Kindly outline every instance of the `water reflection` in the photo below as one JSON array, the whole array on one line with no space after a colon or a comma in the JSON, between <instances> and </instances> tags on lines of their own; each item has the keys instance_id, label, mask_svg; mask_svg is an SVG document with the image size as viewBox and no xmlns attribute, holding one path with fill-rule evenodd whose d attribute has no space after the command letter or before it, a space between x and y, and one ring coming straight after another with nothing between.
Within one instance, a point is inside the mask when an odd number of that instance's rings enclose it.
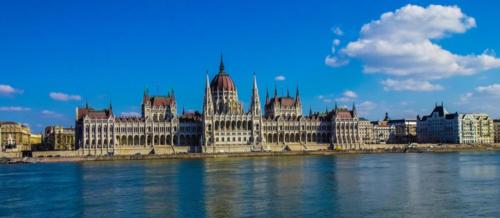
<instances>
[{"instance_id":1,"label":"water reflection","mask_svg":"<svg viewBox=\"0 0 500 218\"><path fill-rule=\"evenodd\" d=\"M141 161L131 162L104 162L0 166L0 216L11 217L27 216L32 217L94 217L274 217L299 217L310 216L319 217L344 216L397 217L403 216L415 217L497 216L500 212L500 168L500 153L451 153L447 154L397 154L291 157L235 158L196 160Z\"/></svg>"}]
</instances>

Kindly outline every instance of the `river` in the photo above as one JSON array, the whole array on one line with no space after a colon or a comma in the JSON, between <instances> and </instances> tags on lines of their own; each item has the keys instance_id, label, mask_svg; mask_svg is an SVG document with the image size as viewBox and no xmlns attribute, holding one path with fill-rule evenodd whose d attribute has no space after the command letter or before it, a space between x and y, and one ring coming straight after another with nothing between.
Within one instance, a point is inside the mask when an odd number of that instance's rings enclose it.
<instances>
[{"instance_id":1,"label":"river","mask_svg":"<svg viewBox=\"0 0 500 218\"><path fill-rule=\"evenodd\" d=\"M500 217L500 152L459 152L453 153L394 154L363 154L355 155L227 158L188 160L114 161L95 162L0 165L0 217L7 217L454 217L475 216Z\"/></svg>"}]
</instances>

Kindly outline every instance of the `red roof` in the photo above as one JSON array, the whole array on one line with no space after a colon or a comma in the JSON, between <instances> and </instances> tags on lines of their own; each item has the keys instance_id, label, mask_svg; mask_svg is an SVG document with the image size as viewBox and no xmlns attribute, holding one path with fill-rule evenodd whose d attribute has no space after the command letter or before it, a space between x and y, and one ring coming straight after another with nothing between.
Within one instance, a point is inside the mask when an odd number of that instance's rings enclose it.
<instances>
[{"instance_id":1,"label":"red roof","mask_svg":"<svg viewBox=\"0 0 500 218\"><path fill-rule=\"evenodd\" d=\"M236 88L233 81L229 75L227 73L223 72L219 72L214 78L211 82L210 87L212 92L213 91L236 91Z\"/></svg>"},{"instance_id":2,"label":"red roof","mask_svg":"<svg viewBox=\"0 0 500 218\"><path fill-rule=\"evenodd\" d=\"M154 96L150 97L145 97L143 101L144 105L148 100L152 106L155 107L163 106L164 107L174 104L175 100L173 97L167 96Z\"/></svg>"}]
</instances>

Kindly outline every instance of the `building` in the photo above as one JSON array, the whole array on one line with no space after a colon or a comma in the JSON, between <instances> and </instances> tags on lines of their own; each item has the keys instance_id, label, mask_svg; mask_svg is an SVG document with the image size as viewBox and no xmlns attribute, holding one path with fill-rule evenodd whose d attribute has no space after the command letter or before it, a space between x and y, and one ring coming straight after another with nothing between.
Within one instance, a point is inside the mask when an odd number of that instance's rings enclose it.
<instances>
[{"instance_id":1,"label":"building","mask_svg":"<svg viewBox=\"0 0 500 218\"><path fill-rule=\"evenodd\" d=\"M496 143L500 143L500 119L495 119L494 121L493 119L494 131L494 142Z\"/></svg>"},{"instance_id":2,"label":"building","mask_svg":"<svg viewBox=\"0 0 500 218\"><path fill-rule=\"evenodd\" d=\"M379 144L383 144L390 143L394 141L395 131L395 127L389 124L390 119L388 115L388 113L386 113L384 118L383 120L375 121L372 122L373 127L374 143Z\"/></svg>"},{"instance_id":3,"label":"building","mask_svg":"<svg viewBox=\"0 0 500 218\"><path fill-rule=\"evenodd\" d=\"M151 149L152 153L164 148L179 150L183 146L185 151L211 153L264 151L291 149L301 149L305 150L325 148L360 149L363 142L360 136L357 113L354 103L352 109L338 107L323 114L311 112L308 117L303 114L299 88L293 97L287 92L286 96L279 96L275 87L272 99L267 91L263 109L261 104L256 76L253 76L251 102L247 111L239 99L237 88L229 74L225 69L224 63L221 57L219 72L210 80L207 74L204 94L202 114L197 112L177 114L177 103L173 90L164 96L150 95L146 88L143 96L141 116L133 117L115 116L111 104L107 109L97 110L87 105L76 109L76 119L75 132L76 148L84 155L101 155L121 153L125 150Z\"/></svg>"},{"instance_id":4,"label":"building","mask_svg":"<svg viewBox=\"0 0 500 218\"><path fill-rule=\"evenodd\" d=\"M363 143L366 144L375 144L374 131L374 127L372 123L368 120L363 118L360 118L358 122L359 128L360 137Z\"/></svg>"},{"instance_id":5,"label":"building","mask_svg":"<svg viewBox=\"0 0 500 218\"><path fill-rule=\"evenodd\" d=\"M476 121L476 141L475 143L485 144L489 144L494 143L495 133L495 132L494 126L492 118L491 120L488 115L483 113L479 114L475 113L477 114L472 114L474 117Z\"/></svg>"},{"instance_id":6,"label":"building","mask_svg":"<svg viewBox=\"0 0 500 218\"><path fill-rule=\"evenodd\" d=\"M18 123L14 122L0 122L0 139L1 151L17 151L21 152L26 151L31 151L30 140L31 132L29 127L23 124Z\"/></svg>"},{"instance_id":7,"label":"building","mask_svg":"<svg viewBox=\"0 0 500 218\"><path fill-rule=\"evenodd\" d=\"M402 144L407 143L412 143L417 141L417 135L416 131L417 127L417 122L416 120L408 119L398 119L396 120L390 120L388 121L388 125L393 127L394 131L394 135L390 141L392 143Z\"/></svg>"},{"instance_id":8,"label":"building","mask_svg":"<svg viewBox=\"0 0 500 218\"><path fill-rule=\"evenodd\" d=\"M448 113L443 104L439 105L437 104L429 116L417 117L417 140L421 143L455 143L464 144L493 143L494 139L494 134L493 121L486 114L472 113L458 114L460 113Z\"/></svg>"},{"instance_id":9,"label":"building","mask_svg":"<svg viewBox=\"0 0 500 218\"><path fill-rule=\"evenodd\" d=\"M74 150L75 148L75 129L73 128L66 128L59 126L49 126L45 128L44 135L44 144L48 150Z\"/></svg>"}]
</instances>

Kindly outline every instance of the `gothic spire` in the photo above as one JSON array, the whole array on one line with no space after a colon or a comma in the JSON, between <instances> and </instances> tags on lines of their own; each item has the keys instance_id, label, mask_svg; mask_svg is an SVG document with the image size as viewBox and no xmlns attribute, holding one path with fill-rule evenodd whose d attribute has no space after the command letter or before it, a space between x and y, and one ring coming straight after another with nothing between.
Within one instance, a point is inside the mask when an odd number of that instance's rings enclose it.
<instances>
[{"instance_id":1,"label":"gothic spire","mask_svg":"<svg viewBox=\"0 0 500 218\"><path fill-rule=\"evenodd\" d=\"M251 113L253 113L255 115L260 115L261 113L261 108L259 96L258 91L257 82L255 73L254 72L253 81L253 90L251 106Z\"/></svg>"},{"instance_id":2,"label":"gothic spire","mask_svg":"<svg viewBox=\"0 0 500 218\"><path fill-rule=\"evenodd\" d=\"M296 90L296 94L295 98L296 96L295 100L296 104L301 104L301 98L300 97L299 88L297 84Z\"/></svg>"},{"instance_id":3,"label":"gothic spire","mask_svg":"<svg viewBox=\"0 0 500 218\"><path fill-rule=\"evenodd\" d=\"M266 106L268 104L270 100L269 95L269 91L267 87L266 90Z\"/></svg>"},{"instance_id":4,"label":"gothic spire","mask_svg":"<svg viewBox=\"0 0 500 218\"><path fill-rule=\"evenodd\" d=\"M356 105L355 107L355 102L353 102L352 108L352 112L355 117L357 114Z\"/></svg>"},{"instance_id":5,"label":"gothic spire","mask_svg":"<svg viewBox=\"0 0 500 218\"><path fill-rule=\"evenodd\" d=\"M278 96L277 85L275 81L274 88L274 98L276 99Z\"/></svg>"},{"instance_id":6,"label":"gothic spire","mask_svg":"<svg viewBox=\"0 0 500 218\"><path fill-rule=\"evenodd\" d=\"M213 106L211 93L209 79L208 71L207 70L206 77L206 85L205 90L204 107L203 109L204 115L212 114L214 110L213 111Z\"/></svg>"}]
</instances>

